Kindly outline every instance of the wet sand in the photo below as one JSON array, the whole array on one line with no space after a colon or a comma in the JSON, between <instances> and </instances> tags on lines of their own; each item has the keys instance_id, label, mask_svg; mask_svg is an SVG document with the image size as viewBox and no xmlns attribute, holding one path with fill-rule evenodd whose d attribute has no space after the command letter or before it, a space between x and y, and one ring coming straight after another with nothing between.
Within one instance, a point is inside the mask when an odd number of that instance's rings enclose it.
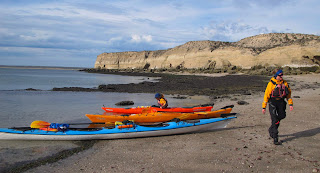
<instances>
[{"instance_id":1,"label":"wet sand","mask_svg":"<svg viewBox=\"0 0 320 173\"><path fill-rule=\"evenodd\" d=\"M293 91L294 111L287 111L287 118L282 121L279 130L280 139L284 143L279 146L274 145L268 135L268 128L270 124L270 119L269 114L262 115L261 110L261 105L264 93L260 92L250 95L245 95L237 94L215 99L215 104L214 108L218 108L232 104L236 105L232 111L238 113L238 118L233 121L223 130L181 135L132 139L110 140L98 141L93 147L89 149L54 163L43 165L26 172L319 172L320 166L320 156L319 152L320 134L320 118L319 114L320 96L320 74L315 75L285 76L285 78L296 82L291 82L291 87ZM237 104L239 100L248 102L250 104L242 105Z\"/></svg>"}]
</instances>

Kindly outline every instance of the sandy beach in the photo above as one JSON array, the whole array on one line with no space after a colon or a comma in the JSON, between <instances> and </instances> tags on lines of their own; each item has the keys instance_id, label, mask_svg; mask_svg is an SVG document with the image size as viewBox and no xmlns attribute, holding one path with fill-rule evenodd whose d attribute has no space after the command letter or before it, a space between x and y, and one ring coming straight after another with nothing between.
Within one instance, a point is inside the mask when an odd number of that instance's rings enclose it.
<instances>
[{"instance_id":1,"label":"sandy beach","mask_svg":"<svg viewBox=\"0 0 320 173\"><path fill-rule=\"evenodd\" d=\"M53 163L43 165L33 169L28 170L27 172L320 172L320 155L319 151L320 135L320 118L319 114L320 94L320 74L308 74L310 75L289 76L285 76L285 79L290 80L291 87L293 92L294 110L292 111L287 110L287 118L281 121L279 137L283 144L278 146L274 145L268 134L268 129L270 125L270 114L262 114L261 109L261 105L263 98L263 92L247 95L236 94L226 98L215 99L215 104L214 108L217 109L226 105L234 104L235 106L232 112L238 113L238 118L231 122L225 129L200 133L146 138L97 141L92 147L84 151ZM237 101L244 101L249 104L239 105Z\"/></svg>"}]
</instances>

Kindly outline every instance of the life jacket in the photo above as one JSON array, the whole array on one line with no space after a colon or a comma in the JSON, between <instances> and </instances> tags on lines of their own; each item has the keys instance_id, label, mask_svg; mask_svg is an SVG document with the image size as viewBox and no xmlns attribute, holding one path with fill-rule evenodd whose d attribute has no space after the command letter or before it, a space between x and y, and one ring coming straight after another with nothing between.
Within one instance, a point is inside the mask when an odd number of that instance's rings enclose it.
<instances>
[{"instance_id":1,"label":"life jacket","mask_svg":"<svg viewBox=\"0 0 320 173\"><path fill-rule=\"evenodd\" d=\"M285 98L287 97L289 93L289 89L288 88L284 83L279 84L275 84L277 83L275 82L271 80L271 81L275 86L274 90L271 93L271 98Z\"/></svg>"},{"instance_id":2,"label":"life jacket","mask_svg":"<svg viewBox=\"0 0 320 173\"><path fill-rule=\"evenodd\" d=\"M163 108L167 108L168 107L168 103L167 99L166 99L162 97L159 101L158 99L158 105ZM166 103L163 105L161 103L161 99L165 100Z\"/></svg>"}]
</instances>

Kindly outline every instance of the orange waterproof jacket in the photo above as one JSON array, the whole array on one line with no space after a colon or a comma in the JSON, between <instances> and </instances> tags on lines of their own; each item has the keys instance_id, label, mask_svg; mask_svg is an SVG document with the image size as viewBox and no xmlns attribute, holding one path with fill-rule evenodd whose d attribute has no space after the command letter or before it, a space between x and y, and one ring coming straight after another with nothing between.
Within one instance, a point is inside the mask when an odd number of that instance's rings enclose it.
<instances>
[{"instance_id":1,"label":"orange waterproof jacket","mask_svg":"<svg viewBox=\"0 0 320 173\"><path fill-rule=\"evenodd\" d=\"M271 96L272 92L278 84L283 84L287 87L289 92L287 96L286 97L287 100L289 105L292 106L293 106L293 101L291 97L291 90L288 84L285 80L280 81L273 77L272 77L270 81L267 86L267 87L265 91L264 100L262 104L262 108L265 109L269 100ZM276 83L276 85L275 84L272 83Z\"/></svg>"}]
</instances>

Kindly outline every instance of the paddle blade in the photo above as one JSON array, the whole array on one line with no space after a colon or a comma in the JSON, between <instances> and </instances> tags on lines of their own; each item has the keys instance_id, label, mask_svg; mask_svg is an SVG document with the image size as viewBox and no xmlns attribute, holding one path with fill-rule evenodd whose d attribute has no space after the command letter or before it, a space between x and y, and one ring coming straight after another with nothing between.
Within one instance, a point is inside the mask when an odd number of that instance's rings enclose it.
<instances>
[{"instance_id":1,"label":"paddle blade","mask_svg":"<svg viewBox=\"0 0 320 173\"><path fill-rule=\"evenodd\" d=\"M44 128L50 126L50 123L44 121L38 120L34 121L33 121L30 126L32 128Z\"/></svg>"}]
</instances>

